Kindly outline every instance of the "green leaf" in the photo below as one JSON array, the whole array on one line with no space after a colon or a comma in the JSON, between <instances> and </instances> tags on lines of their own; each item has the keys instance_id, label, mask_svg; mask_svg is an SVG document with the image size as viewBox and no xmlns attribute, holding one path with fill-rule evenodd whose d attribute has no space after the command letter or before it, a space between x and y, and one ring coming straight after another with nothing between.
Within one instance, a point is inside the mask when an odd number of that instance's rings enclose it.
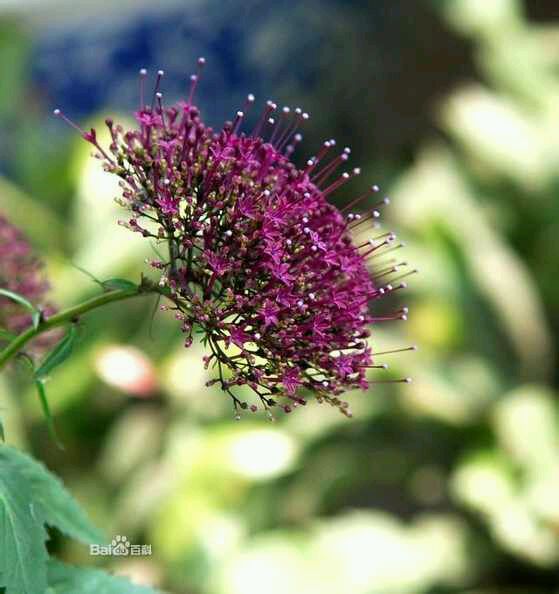
<instances>
[{"instance_id":1,"label":"green leaf","mask_svg":"<svg viewBox=\"0 0 559 594\"><path fill-rule=\"evenodd\" d=\"M138 285L129 280L118 278L113 278L107 280L102 283L103 287L107 290L136 290L138 287Z\"/></svg>"},{"instance_id":2,"label":"green leaf","mask_svg":"<svg viewBox=\"0 0 559 594\"><path fill-rule=\"evenodd\" d=\"M43 412L47 421L47 426L52 439L54 440L56 444L59 449L64 450L64 448L61 442L58 437L55 427L53 418L50 410L43 379L39 379L35 381L37 391Z\"/></svg>"},{"instance_id":3,"label":"green leaf","mask_svg":"<svg viewBox=\"0 0 559 594\"><path fill-rule=\"evenodd\" d=\"M34 314L38 312L37 308L29 301L24 297L14 292L10 291L6 289L0 288L0 296L3 296L21 305L27 309Z\"/></svg>"},{"instance_id":4,"label":"green leaf","mask_svg":"<svg viewBox=\"0 0 559 594\"><path fill-rule=\"evenodd\" d=\"M0 586L6 587L6 594L42 594L47 587L46 572L47 552L44 544L47 538L44 522L39 521L35 514L29 492L29 485L20 468L19 461L8 454L13 451L3 444L0 448Z\"/></svg>"},{"instance_id":5,"label":"green leaf","mask_svg":"<svg viewBox=\"0 0 559 594\"><path fill-rule=\"evenodd\" d=\"M0 418L0 440L3 442L5 442L5 432L2 420Z\"/></svg>"},{"instance_id":6,"label":"green leaf","mask_svg":"<svg viewBox=\"0 0 559 594\"><path fill-rule=\"evenodd\" d=\"M71 355L77 336L77 331L75 325L72 325L64 337L45 358L34 374L35 379L39 380L48 376L51 371L60 365Z\"/></svg>"},{"instance_id":7,"label":"green leaf","mask_svg":"<svg viewBox=\"0 0 559 594\"><path fill-rule=\"evenodd\" d=\"M157 594L157 591L150 587L137 585L125 578L112 575L100 570L71 566L52 560L48 564L48 581L49 587L56 594Z\"/></svg>"},{"instance_id":8,"label":"green leaf","mask_svg":"<svg viewBox=\"0 0 559 594\"><path fill-rule=\"evenodd\" d=\"M64 533L85 543L103 542L103 537L89 522L84 513L59 480L54 476L41 464L19 451L6 445L0 445L0 587L6 587L6 594L44 594L47 587L47 563L48 557L45 545L48 536L45 528L45 524L55 527Z\"/></svg>"},{"instance_id":9,"label":"green leaf","mask_svg":"<svg viewBox=\"0 0 559 594\"><path fill-rule=\"evenodd\" d=\"M59 479L47 470L43 464L17 450L10 448L22 462L22 472L27 478L32 491L32 502L35 507L40 509L43 521L50 526L55 527L68 536L85 544L96 543L102 543L107 540L102 533L91 524L84 512Z\"/></svg>"}]
</instances>

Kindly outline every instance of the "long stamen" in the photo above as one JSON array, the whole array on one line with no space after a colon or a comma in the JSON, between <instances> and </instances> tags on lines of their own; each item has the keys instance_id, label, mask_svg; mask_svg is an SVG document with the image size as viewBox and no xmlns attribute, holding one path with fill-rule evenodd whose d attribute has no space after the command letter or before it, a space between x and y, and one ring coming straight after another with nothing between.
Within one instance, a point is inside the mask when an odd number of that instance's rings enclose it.
<instances>
[{"instance_id":1,"label":"long stamen","mask_svg":"<svg viewBox=\"0 0 559 594\"><path fill-rule=\"evenodd\" d=\"M305 174L309 175L326 155L330 149L335 145L335 140L326 140L323 144L316 156L310 158L307 162L307 166L304 171Z\"/></svg>"},{"instance_id":2,"label":"long stamen","mask_svg":"<svg viewBox=\"0 0 559 594\"><path fill-rule=\"evenodd\" d=\"M242 111L237 111L234 122L233 121L232 134L236 135L241 125L244 117L244 112Z\"/></svg>"},{"instance_id":3,"label":"long stamen","mask_svg":"<svg viewBox=\"0 0 559 594\"><path fill-rule=\"evenodd\" d=\"M61 118L63 121L80 133L81 136L85 138L87 137L87 133L83 129L64 114L61 110L57 108L53 112L54 115Z\"/></svg>"},{"instance_id":4,"label":"long stamen","mask_svg":"<svg viewBox=\"0 0 559 594\"><path fill-rule=\"evenodd\" d=\"M278 106L272 101L268 100L260 117L254 129L253 130L251 135L255 137L259 135L262 128L269 116Z\"/></svg>"},{"instance_id":5,"label":"long stamen","mask_svg":"<svg viewBox=\"0 0 559 594\"><path fill-rule=\"evenodd\" d=\"M388 380L369 380L369 384L385 384L400 383L404 383L408 384L412 383L412 378L408 377L405 378Z\"/></svg>"},{"instance_id":6,"label":"long stamen","mask_svg":"<svg viewBox=\"0 0 559 594\"><path fill-rule=\"evenodd\" d=\"M162 70L158 70L157 75L156 81L153 94L151 108L152 113L154 110L155 104L159 90L162 77L164 76L164 71Z\"/></svg>"},{"instance_id":7,"label":"long stamen","mask_svg":"<svg viewBox=\"0 0 559 594\"><path fill-rule=\"evenodd\" d=\"M277 151L282 151L285 145L293 135L296 131L300 124L304 121L308 120L310 116L307 112L302 112L301 108L295 108L295 114L296 116L292 125L291 128L287 127L285 133L278 142L277 147Z\"/></svg>"},{"instance_id":8,"label":"long stamen","mask_svg":"<svg viewBox=\"0 0 559 594\"><path fill-rule=\"evenodd\" d=\"M202 74L203 68L206 62L205 57L199 57L197 63L198 67L196 73L190 76L190 86L187 104L192 105L196 89Z\"/></svg>"},{"instance_id":9,"label":"long stamen","mask_svg":"<svg viewBox=\"0 0 559 594\"><path fill-rule=\"evenodd\" d=\"M278 120L278 122L270 139L270 144L274 145L277 138L281 131L283 136L283 128L282 124L286 121L291 111L288 106L284 106L282 109L281 119Z\"/></svg>"},{"instance_id":10,"label":"long stamen","mask_svg":"<svg viewBox=\"0 0 559 594\"><path fill-rule=\"evenodd\" d=\"M302 135L298 133L293 136L293 140L291 144L287 145L287 146L284 153L287 157L291 156L295 150L297 145L302 141L303 137Z\"/></svg>"},{"instance_id":11,"label":"long stamen","mask_svg":"<svg viewBox=\"0 0 559 594\"><path fill-rule=\"evenodd\" d=\"M147 74L147 69L143 68L139 70L139 109L141 113L145 108L145 82Z\"/></svg>"},{"instance_id":12,"label":"long stamen","mask_svg":"<svg viewBox=\"0 0 559 594\"><path fill-rule=\"evenodd\" d=\"M412 345L412 346L396 349L389 350L380 352L375 352L374 351L373 356L381 356L403 352L410 351L417 351L418 349L417 345Z\"/></svg>"},{"instance_id":13,"label":"long stamen","mask_svg":"<svg viewBox=\"0 0 559 594\"><path fill-rule=\"evenodd\" d=\"M349 159L349 155L351 151L349 147L345 147L342 153L325 166L322 170L318 171L312 179L315 184L319 185L325 181L337 168L340 165Z\"/></svg>"},{"instance_id":14,"label":"long stamen","mask_svg":"<svg viewBox=\"0 0 559 594\"><path fill-rule=\"evenodd\" d=\"M324 196L326 196L332 193L344 184L350 179L360 174L362 171L358 168L354 168L351 174L347 172L343 173L338 179L325 189L322 192Z\"/></svg>"},{"instance_id":15,"label":"long stamen","mask_svg":"<svg viewBox=\"0 0 559 594\"><path fill-rule=\"evenodd\" d=\"M342 213L350 210L356 205L363 200L372 194L380 191L379 186L373 185L367 192L359 196L344 207L341 210Z\"/></svg>"}]
</instances>

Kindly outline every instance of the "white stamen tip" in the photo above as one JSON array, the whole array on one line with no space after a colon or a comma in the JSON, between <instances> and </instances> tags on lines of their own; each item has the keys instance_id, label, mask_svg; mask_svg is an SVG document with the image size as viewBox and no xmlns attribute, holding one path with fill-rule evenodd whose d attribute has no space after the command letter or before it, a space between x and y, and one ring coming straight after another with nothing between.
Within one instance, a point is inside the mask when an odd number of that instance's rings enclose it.
<instances>
[{"instance_id":1,"label":"white stamen tip","mask_svg":"<svg viewBox=\"0 0 559 594\"><path fill-rule=\"evenodd\" d=\"M379 218L380 216L380 212L376 210L373 210L372 215L375 218Z\"/></svg>"},{"instance_id":2,"label":"white stamen tip","mask_svg":"<svg viewBox=\"0 0 559 594\"><path fill-rule=\"evenodd\" d=\"M164 76L164 71L162 70L158 70L157 73L157 75L161 77Z\"/></svg>"},{"instance_id":3,"label":"white stamen tip","mask_svg":"<svg viewBox=\"0 0 559 594\"><path fill-rule=\"evenodd\" d=\"M147 74L147 70L146 68L142 68L139 70L139 74L142 76L146 76Z\"/></svg>"},{"instance_id":4,"label":"white stamen tip","mask_svg":"<svg viewBox=\"0 0 559 594\"><path fill-rule=\"evenodd\" d=\"M342 174L342 178L344 179L348 179L350 176L351 175L347 172L345 172Z\"/></svg>"},{"instance_id":5,"label":"white stamen tip","mask_svg":"<svg viewBox=\"0 0 559 594\"><path fill-rule=\"evenodd\" d=\"M57 108L58 109L54 109L53 113L55 116L59 116L61 114L61 110Z\"/></svg>"},{"instance_id":6,"label":"white stamen tip","mask_svg":"<svg viewBox=\"0 0 559 594\"><path fill-rule=\"evenodd\" d=\"M361 169L359 168L354 168L353 170L353 174L355 175L359 175L361 173Z\"/></svg>"},{"instance_id":7,"label":"white stamen tip","mask_svg":"<svg viewBox=\"0 0 559 594\"><path fill-rule=\"evenodd\" d=\"M380 189L379 186L375 184L375 185L372 186L371 189L373 192L377 192L381 190Z\"/></svg>"},{"instance_id":8,"label":"white stamen tip","mask_svg":"<svg viewBox=\"0 0 559 594\"><path fill-rule=\"evenodd\" d=\"M249 103L253 103L255 100L255 95L251 93L247 95L247 100Z\"/></svg>"},{"instance_id":9,"label":"white stamen tip","mask_svg":"<svg viewBox=\"0 0 559 594\"><path fill-rule=\"evenodd\" d=\"M308 120L310 116L309 114L305 112L305 113L302 114L302 117L304 120Z\"/></svg>"},{"instance_id":10,"label":"white stamen tip","mask_svg":"<svg viewBox=\"0 0 559 594\"><path fill-rule=\"evenodd\" d=\"M202 57L199 57L197 61L199 65L203 65L207 62L206 61L205 57L201 56Z\"/></svg>"},{"instance_id":11,"label":"white stamen tip","mask_svg":"<svg viewBox=\"0 0 559 594\"><path fill-rule=\"evenodd\" d=\"M162 99L163 95L161 92L158 92L155 94L156 98L161 99Z\"/></svg>"}]
</instances>

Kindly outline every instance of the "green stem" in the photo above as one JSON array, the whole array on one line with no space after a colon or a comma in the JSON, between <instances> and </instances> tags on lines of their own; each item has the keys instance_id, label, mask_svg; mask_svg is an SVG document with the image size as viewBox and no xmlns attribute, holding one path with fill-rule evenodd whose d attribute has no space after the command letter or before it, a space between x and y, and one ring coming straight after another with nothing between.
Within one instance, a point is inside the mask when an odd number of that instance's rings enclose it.
<instances>
[{"instance_id":1,"label":"green stem","mask_svg":"<svg viewBox=\"0 0 559 594\"><path fill-rule=\"evenodd\" d=\"M92 298L82 303L62 311L40 322L37 328L31 327L14 338L0 353L0 369L2 369L11 358L21 351L24 346L31 340L37 336L53 328L61 326L69 322L73 322L81 315L110 303L124 300L138 296L158 292L156 288L148 285L144 284L133 289L121 289L107 292Z\"/></svg>"}]
</instances>

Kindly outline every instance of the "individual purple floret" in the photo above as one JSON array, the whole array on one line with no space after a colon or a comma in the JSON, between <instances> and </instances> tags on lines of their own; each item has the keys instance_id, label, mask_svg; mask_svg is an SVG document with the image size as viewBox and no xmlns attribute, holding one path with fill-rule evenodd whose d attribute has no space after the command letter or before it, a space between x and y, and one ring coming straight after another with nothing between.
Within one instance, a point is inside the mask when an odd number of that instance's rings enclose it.
<instances>
[{"instance_id":1,"label":"individual purple floret","mask_svg":"<svg viewBox=\"0 0 559 594\"><path fill-rule=\"evenodd\" d=\"M171 107L165 106L160 88L163 71L158 72L153 95L147 104L144 95L145 70L140 71L140 106L135 115L139 127L129 131L107 119L112 142L107 151L98 144L95 130L80 133L95 146L106 170L120 177L123 199L118 201L132 212L129 219L120 223L166 247L167 257L150 263L161 274L159 286L166 288L189 345L198 329L209 351L204 363L216 371L216 382L232 396L236 410L250 407L234 393L237 386L248 385L258 396L265 410L278 404L286 412L306 403L309 397L332 404L349 416L349 406L339 396L348 389L368 387L367 370L377 366L368 343L370 324L387 319L405 319L407 309L376 317L369 312L376 301L405 285L386 283L387 275L397 270L399 265L381 270L376 282L369 271L370 259L396 247L393 233L384 233L357 246L351 239L355 228L380 216L374 208L369 215L345 215L328 202L329 196L360 170L336 176L336 171L348 158L349 148L324 165L325 158L336 147L333 140L325 142L320 151L300 170L289 159L301 137L297 129L309 116L298 108L292 111L285 106L277 119L272 117L278 106L268 100L251 133L242 130L247 111L255 101L249 94L243 110L217 132L206 126L192 100L204 61L201 57L198 74L192 75L188 100ZM353 202L350 208L379 190L376 186ZM376 207L389 202L384 198Z\"/></svg>"}]
</instances>

